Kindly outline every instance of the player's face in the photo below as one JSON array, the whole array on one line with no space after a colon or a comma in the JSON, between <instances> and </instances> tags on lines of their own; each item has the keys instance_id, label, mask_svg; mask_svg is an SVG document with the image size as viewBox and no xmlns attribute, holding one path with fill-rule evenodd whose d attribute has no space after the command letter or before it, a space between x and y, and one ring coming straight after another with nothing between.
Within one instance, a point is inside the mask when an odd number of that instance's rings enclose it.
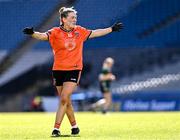
<instances>
[{"instance_id":1,"label":"player's face","mask_svg":"<svg viewBox=\"0 0 180 140\"><path fill-rule=\"evenodd\" d=\"M106 61L105 64L106 64L108 68L112 68L113 64L113 63Z\"/></svg>"},{"instance_id":2,"label":"player's face","mask_svg":"<svg viewBox=\"0 0 180 140\"><path fill-rule=\"evenodd\" d=\"M70 12L66 18L64 18L64 25L67 26L72 29L73 28L75 27L77 20L77 16L74 12Z\"/></svg>"}]
</instances>

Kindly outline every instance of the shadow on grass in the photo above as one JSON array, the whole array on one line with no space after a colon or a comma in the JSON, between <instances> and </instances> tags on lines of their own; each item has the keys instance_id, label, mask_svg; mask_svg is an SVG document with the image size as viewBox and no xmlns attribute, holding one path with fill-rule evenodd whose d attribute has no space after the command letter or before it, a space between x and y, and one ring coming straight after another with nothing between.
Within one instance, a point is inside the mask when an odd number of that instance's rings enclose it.
<instances>
[{"instance_id":1,"label":"shadow on grass","mask_svg":"<svg viewBox=\"0 0 180 140\"><path fill-rule=\"evenodd\" d=\"M80 137L80 135L60 135L59 137ZM51 138L57 138L57 137L51 136Z\"/></svg>"}]
</instances>

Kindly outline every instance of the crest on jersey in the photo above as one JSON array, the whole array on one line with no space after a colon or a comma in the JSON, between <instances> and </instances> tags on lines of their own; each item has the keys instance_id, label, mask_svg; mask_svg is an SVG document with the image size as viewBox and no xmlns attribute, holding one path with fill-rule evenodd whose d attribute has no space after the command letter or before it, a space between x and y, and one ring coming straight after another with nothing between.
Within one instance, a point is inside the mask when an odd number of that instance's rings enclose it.
<instances>
[{"instance_id":1,"label":"crest on jersey","mask_svg":"<svg viewBox=\"0 0 180 140\"><path fill-rule=\"evenodd\" d=\"M74 33L76 38L80 37L79 36L79 32L75 31L77 32Z\"/></svg>"}]
</instances>

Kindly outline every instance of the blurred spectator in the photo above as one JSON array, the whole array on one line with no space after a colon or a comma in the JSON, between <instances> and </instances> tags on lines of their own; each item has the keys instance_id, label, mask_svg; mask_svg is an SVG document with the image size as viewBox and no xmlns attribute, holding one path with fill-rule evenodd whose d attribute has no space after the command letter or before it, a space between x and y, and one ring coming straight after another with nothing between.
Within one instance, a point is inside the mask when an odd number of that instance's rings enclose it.
<instances>
[{"instance_id":1,"label":"blurred spectator","mask_svg":"<svg viewBox=\"0 0 180 140\"><path fill-rule=\"evenodd\" d=\"M31 111L44 111L43 107L42 106L42 98L40 96L36 96L32 99L31 106Z\"/></svg>"}]
</instances>

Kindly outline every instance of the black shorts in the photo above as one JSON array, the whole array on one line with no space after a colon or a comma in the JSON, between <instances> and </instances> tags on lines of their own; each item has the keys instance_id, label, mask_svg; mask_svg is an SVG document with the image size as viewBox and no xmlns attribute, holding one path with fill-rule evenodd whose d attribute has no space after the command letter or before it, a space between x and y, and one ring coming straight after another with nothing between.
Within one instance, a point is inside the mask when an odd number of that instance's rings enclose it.
<instances>
[{"instance_id":1,"label":"black shorts","mask_svg":"<svg viewBox=\"0 0 180 140\"><path fill-rule=\"evenodd\" d=\"M55 86L62 86L64 82L74 82L78 84L79 84L79 82L81 74L81 70L76 70L64 71L58 70L54 70L52 71L53 81Z\"/></svg>"},{"instance_id":2,"label":"black shorts","mask_svg":"<svg viewBox=\"0 0 180 140\"><path fill-rule=\"evenodd\" d=\"M110 83L112 82L108 81L101 81L100 84L100 89L102 93L103 94L109 92L110 92Z\"/></svg>"}]
</instances>

